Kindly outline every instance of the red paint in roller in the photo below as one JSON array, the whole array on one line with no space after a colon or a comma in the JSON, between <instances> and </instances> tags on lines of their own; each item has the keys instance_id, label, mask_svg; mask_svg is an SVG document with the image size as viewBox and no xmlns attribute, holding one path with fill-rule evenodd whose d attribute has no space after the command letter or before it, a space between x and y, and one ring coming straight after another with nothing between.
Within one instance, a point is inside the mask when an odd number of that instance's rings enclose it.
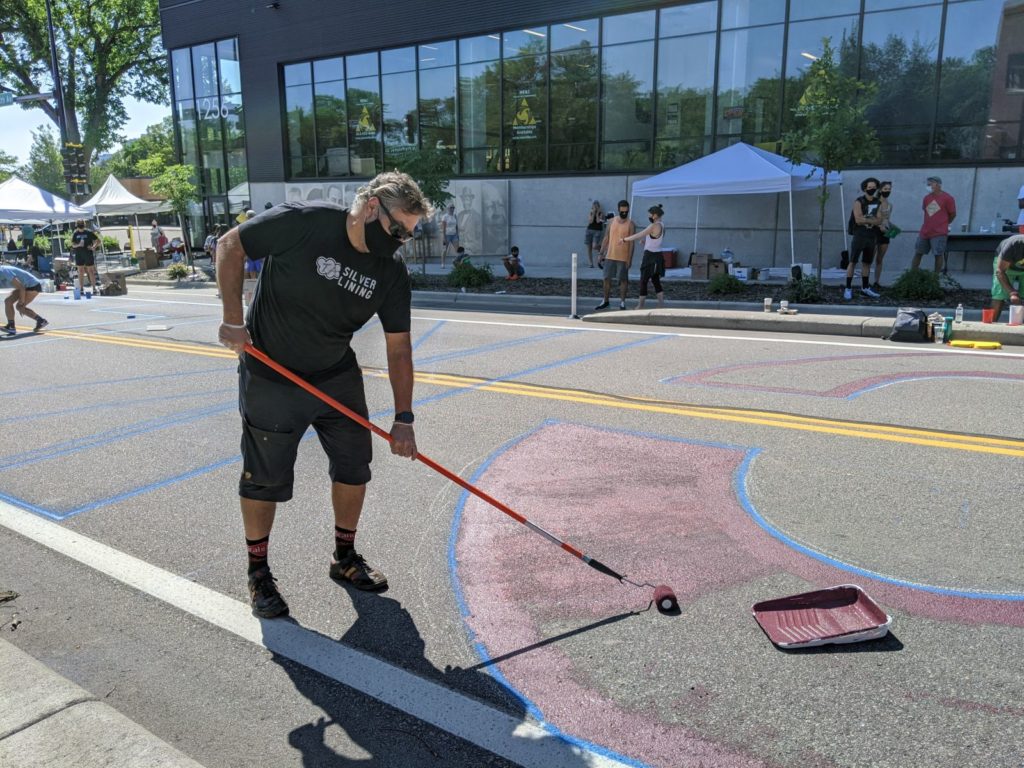
<instances>
[{"instance_id":1,"label":"red paint in roller","mask_svg":"<svg viewBox=\"0 0 1024 768\"><path fill-rule=\"evenodd\" d=\"M678 602L676 596L671 588L667 585L662 584L656 586L654 590L654 602L659 612L666 613L673 612L679 610Z\"/></svg>"}]
</instances>

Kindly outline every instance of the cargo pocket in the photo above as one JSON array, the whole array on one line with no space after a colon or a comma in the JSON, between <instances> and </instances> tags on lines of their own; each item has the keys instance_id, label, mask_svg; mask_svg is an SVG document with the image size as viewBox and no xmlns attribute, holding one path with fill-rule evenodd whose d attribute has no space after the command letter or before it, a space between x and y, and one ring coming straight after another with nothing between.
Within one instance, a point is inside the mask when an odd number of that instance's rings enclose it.
<instances>
[{"instance_id":1,"label":"cargo pocket","mask_svg":"<svg viewBox=\"0 0 1024 768\"><path fill-rule=\"evenodd\" d=\"M294 431L276 432L260 429L253 425L244 417L242 443L243 466L242 479L246 482L263 486L276 486L290 481L301 435L296 435Z\"/></svg>"}]
</instances>

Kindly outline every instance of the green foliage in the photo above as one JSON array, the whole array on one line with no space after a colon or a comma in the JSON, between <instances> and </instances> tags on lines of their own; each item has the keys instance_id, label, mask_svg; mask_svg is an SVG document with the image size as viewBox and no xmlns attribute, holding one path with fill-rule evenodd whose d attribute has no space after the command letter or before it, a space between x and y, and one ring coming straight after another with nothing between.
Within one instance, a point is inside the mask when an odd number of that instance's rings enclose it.
<instances>
[{"instance_id":1,"label":"green foliage","mask_svg":"<svg viewBox=\"0 0 1024 768\"><path fill-rule=\"evenodd\" d=\"M88 164L96 151L108 148L119 139L118 133L128 120L124 100L129 97L157 104L167 102L167 70L165 54L161 46L158 0L104 0L100 2L82 2L78 0L52 0L52 12L67 124L67 141L84 144ZM40 0L19 0L0 4L0 86L17 93L44 92L52 89L49 46L45 3ZM22 108L42 110L55 125L59 125L56 101L31 102Z\"/></svg>"},{"instance_id":2,"label":"green foliage","mask_svg":"<svg viewBox=\"0 0 1024 768\"><path fill-rule=\"evenodd\" d=\"M818 279L811 276L805 276L798 280L790 280L787 286L787 299L791 302L805 304L816 304L825 302Z\"/></svg>"},{"instance_id":3,"label":"green foliage","mask_svg":"<svg viewBox=\"0 0 1024 768\"><path fill-rule=\"evenodd\" d=\"M398 169L413 177L426 197L439 209L454 197L447 190L454 167L454 153L449 150L426 149L418 150L411 149L404 153L397 164Z\"/></svg>"},{"instance_id":4,"label":"green foliage","mask_svg":"<svg viewBox=\"0 0 1024 768\"><path fill-rule=\"evenodd\" d=\"M101 238L103 248L107 251L120 251L121 247L116 238L109 235L103 235Z\"/></svg>"},{"instance_id":5,"label":"green foliage","mask_svg":"<svg viewBox=\"0 0 1024 768\"><path fill-rule=\"evenodd\" d=\"M448 283L455 287L477 288L490 284L494 278L490 265L485 265L480 267L474 266L469 260L452 267L448 277Z\"/></svg>"},{"instance_id":6,"label":"green foliage","mask_svg":"<svg viewBox=\"0 0 1024 768\"><path fill-rule=\"evenodd\" d=\"M18 158L0 149L0 183L7 180L16 173L16 166Z\"/></svg>"},{"instance_id":7,"label":"green foliage","mask_svg":"<svg viewBox=\"0 0 1024 768\"><path fill-rule=\"evenodd\" d=\"M58 138L50 126L43 126L38 130L32 130L33 141L30 149L28 162L18 170L19 175L26 181L61 197L68 197L63 174L63 166Z\"/></svg>"},{"instance_id":8,"label":"green foliage","mask_svg":"<svg viewBox=\"0 0 1024 768\"><path fill-rule=\"evenodd\" d=\"M190 203L199 201L198 189L193 180L196 176L194 167L190 165L173 165L168 167L150 183L153 194L167 200L175 212L182 217L186 214Z\"/></svg>"},{"instance_id":9,"label":"green foliage","mask_svg":"<svg viewBox=\"0 0 1024 768\"><path fill-rule=\"evenodd\" d=\"M160 123L149 126L141 136L125 143L118 151L114 153L104 165L105 170L119 178L141 177L154 177L159 175L175 162L173 144L173 129L171 117L166 117Z\"/></svg>"},{"instance_id":10,"label":"green foliage","mask_svg":"<svg viewBox=\"0 0 1024 768\"><path fill-rule=\"evenodd\" d=\"M707 292L712 295L725 295L741 293L745 291L745 286L739 279L732 275L726 274L721 274L714 277L709 283L707 288Z\"/></svg>"},{"instance_id":11,"label":"green foliage","mask_svg":"<svg viewBox=\"0 0 1024 768\"><path fill-rule=\"evenodd\" d=\"M185 278L189 275L189 267L183 263L176 263L170 265L167 270L167 274L169 278L179 280Z\"/></svg>"},{"instance_id":12,"label":"green foliage","mask_svg":"<svg viewBox=\"0 0 1024 768\"><path fill-rule=\"evenodd\" d=\"M889 289L889 293L899 301L929 301L940 300L946 296L940 281L940 275L930 270L907 270L900 275Z\"/></svg>"}]
</instances>

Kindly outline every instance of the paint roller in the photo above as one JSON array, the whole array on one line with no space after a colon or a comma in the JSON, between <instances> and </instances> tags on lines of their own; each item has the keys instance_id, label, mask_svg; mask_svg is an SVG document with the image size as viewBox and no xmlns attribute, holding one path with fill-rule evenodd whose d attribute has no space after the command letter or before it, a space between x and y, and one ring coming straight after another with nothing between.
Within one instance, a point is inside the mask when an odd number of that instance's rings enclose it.
<instances>
[{"instance_id":1,"label":"paint roller","mask_svg":"<svg viewBox=\"0 0 1024 768\"><path fill-rule=\"evenodd\" d=\"M422 453L417 453L416 459L479 498L582 561L594 569L619 581L638 588L649 588L653 590L652 602L661 614L669 614L679 611L677 597L671 588L666 584L655 585L648 582L637 582L619 573L556 536ZM246 353L320 400L391 444L393 438L389 433L340 403L272 359L248 342L244 348Z\"/></svg>"}]
</instances>

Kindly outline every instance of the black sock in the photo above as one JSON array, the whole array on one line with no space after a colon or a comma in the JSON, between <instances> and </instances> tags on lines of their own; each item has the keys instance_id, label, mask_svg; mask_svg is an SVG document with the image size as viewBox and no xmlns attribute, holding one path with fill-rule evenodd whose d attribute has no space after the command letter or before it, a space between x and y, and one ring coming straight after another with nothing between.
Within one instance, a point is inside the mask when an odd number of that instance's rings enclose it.
<instances>
[{"instance_id":1,"label":"black sock","mask_svg":"<svg viewBox=\"0 0 1024 768\"><path fill-rule=\"evenodd\" d=\"M249 575L267 565L269 534L268 536L255 540L246 539L246 543L248 552L248 571Z\"/></svg>"},{"instance_id":2,"label":"black sock","mask_svg":"<svg viewBox=\"0 0 1024 768\"><path fill-rule=\"evenodd\" d=\"M847 277L846 280L846 288L849 289L852 287L852 277Z\"/></svg>"},{"instance_id":3,"label":"black sock","mask_svg":"<svg viewBox=\"0 0 1024 768\"><path fill-rule=\"evenodd\" d=\"M336 546L335 555L335 559L340 561L350 553L354 549L354 545L356 534L356 530L346 529L335 525L335 540Z\"/></svg>"}]
</instances>

